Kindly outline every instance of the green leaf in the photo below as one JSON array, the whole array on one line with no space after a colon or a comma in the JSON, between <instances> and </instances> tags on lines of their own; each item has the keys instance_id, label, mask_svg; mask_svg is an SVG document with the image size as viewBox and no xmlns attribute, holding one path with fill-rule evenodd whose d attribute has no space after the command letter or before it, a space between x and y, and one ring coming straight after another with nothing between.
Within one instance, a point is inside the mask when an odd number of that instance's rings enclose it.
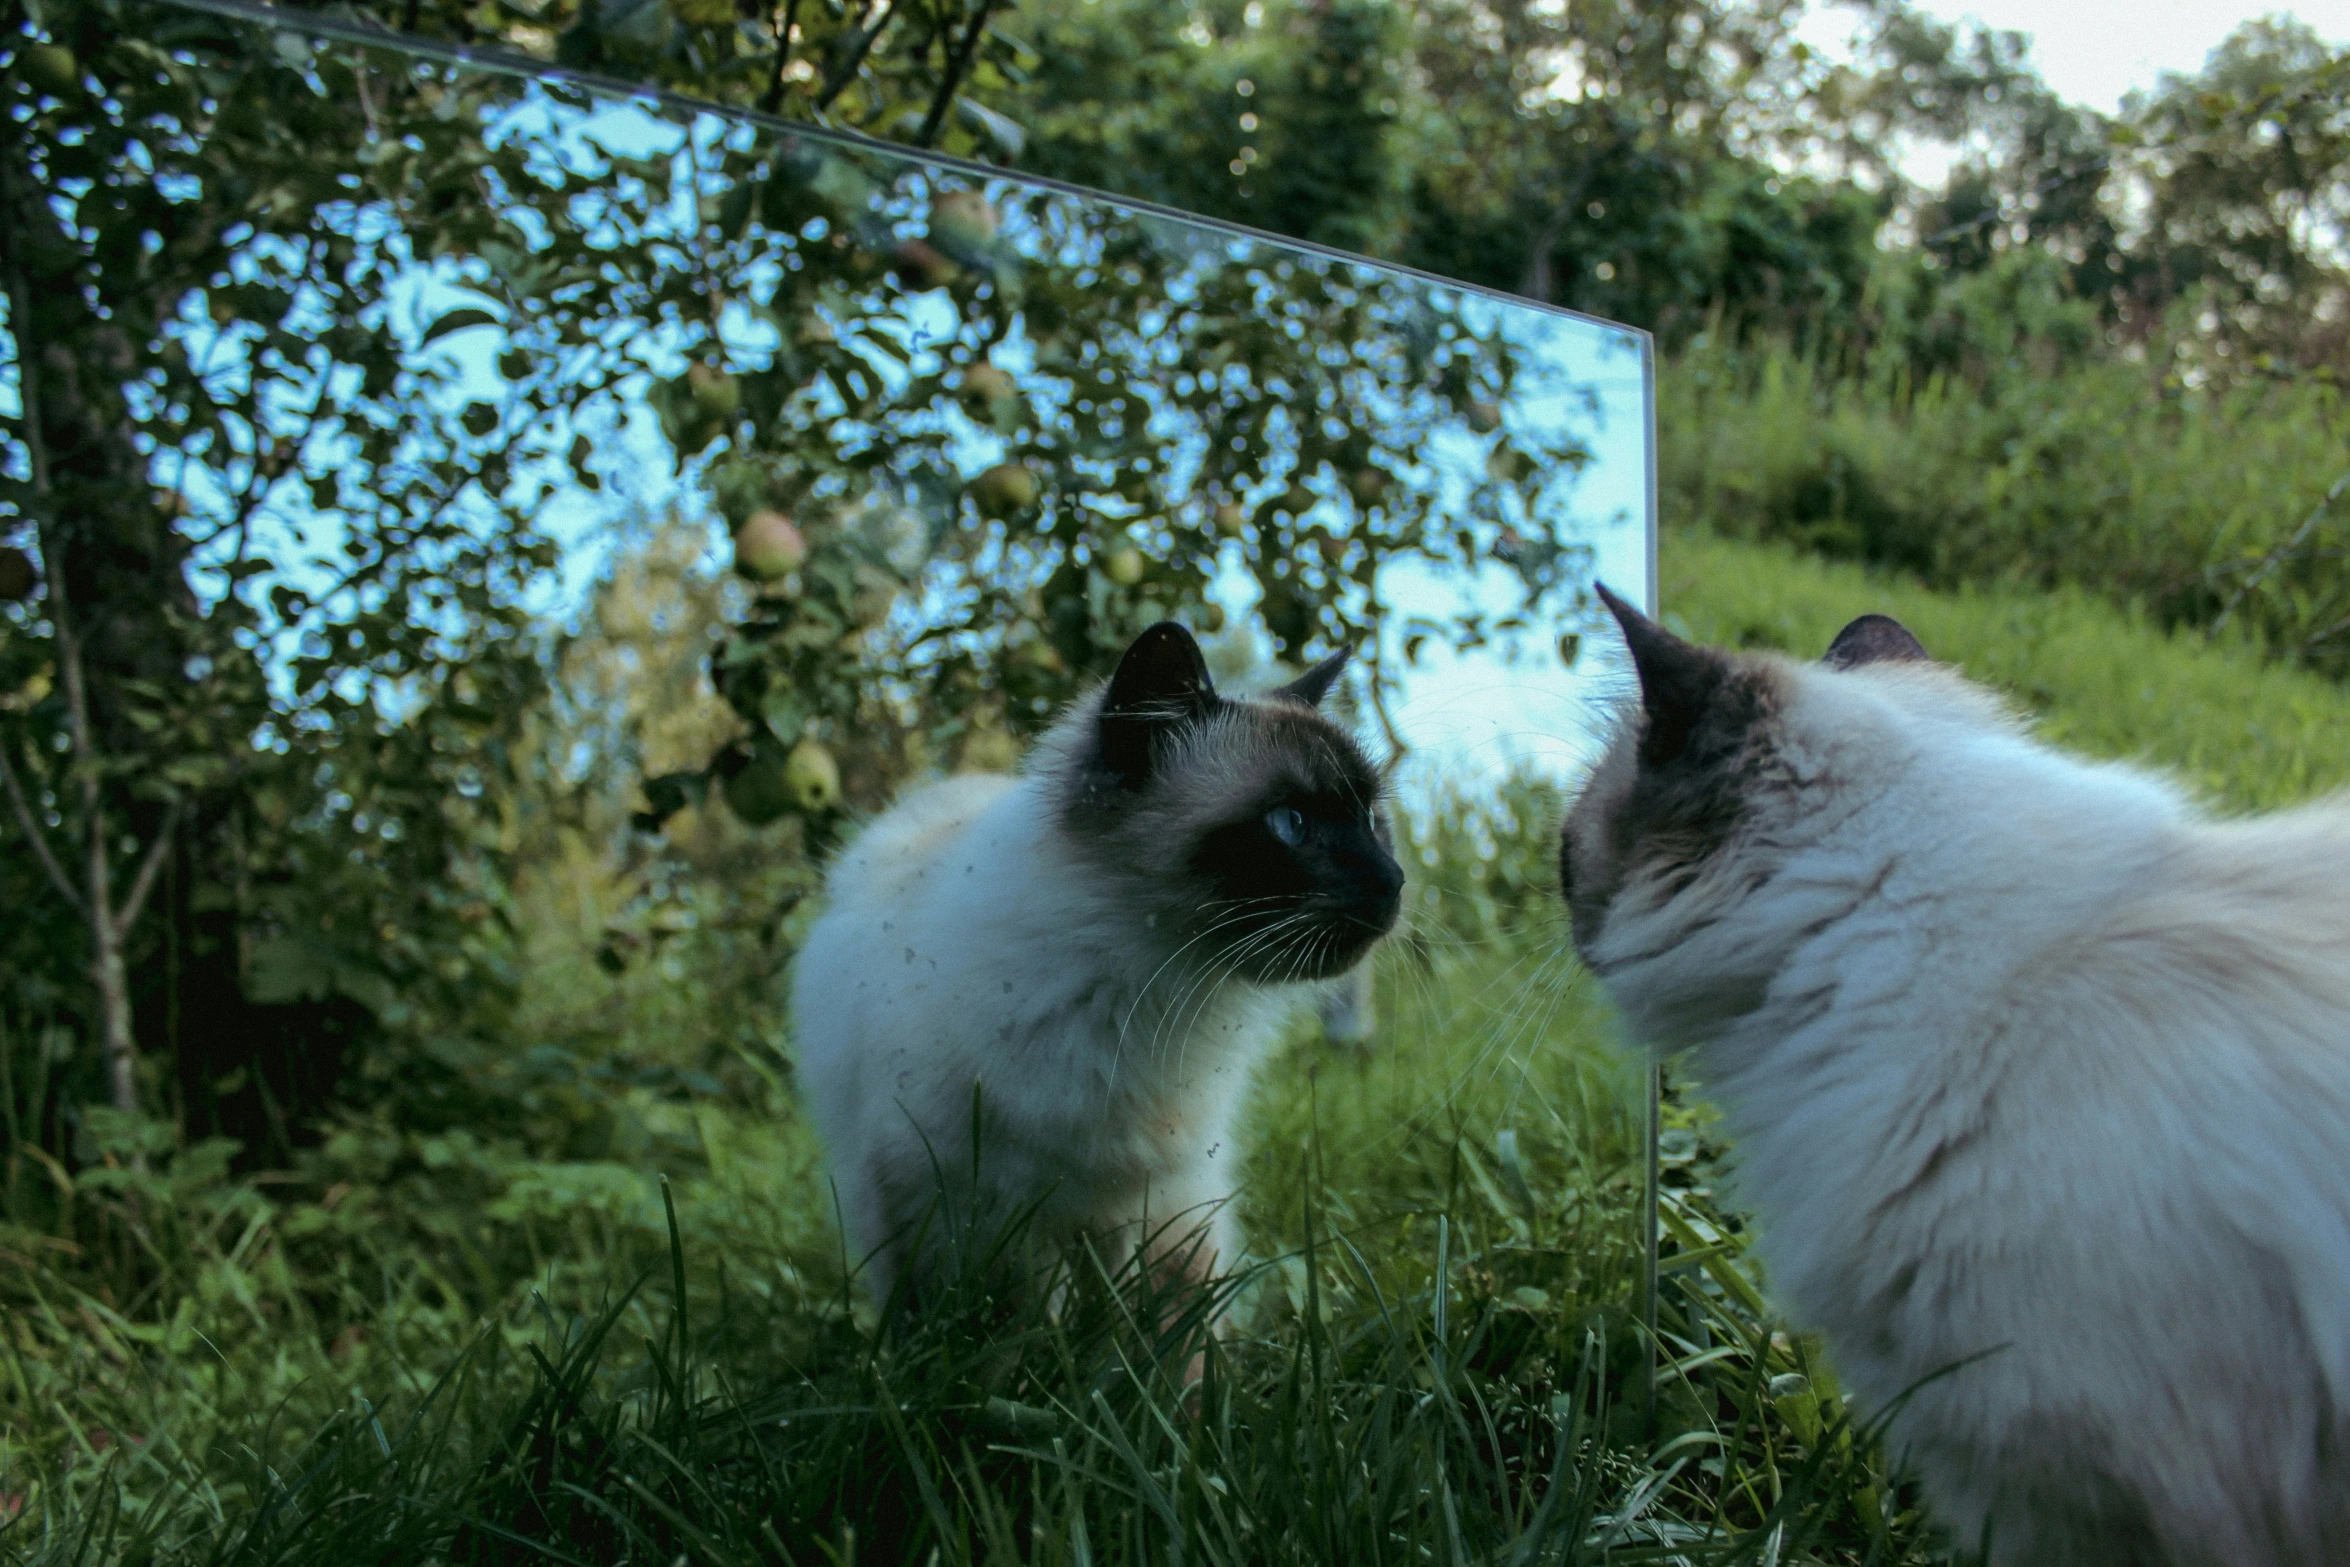
<instances>
[{"instance_id":1,"label":"green leaf","mask_svg":"<svg viewBox=\"0 0 2350 1567\"><path fill-rule=\"evenodd\" d=\"M1017 160L1025 150L1027 134L1023 127L1007 116L967 96L957 96L954 109L960 118L983 133L1007 162Z\"/></svg>"},{"instance_id":2,"label":"green leaf","mask_svg":"<svg viewBox=\"0 0 2350 1567\"><path fill-rule=\"evenodd\" d=\"M421 348L453 333L484 325L502 325L500 317L487 310L476 307L465 307L444 314L428 327L419 342Z\"/></svg>"}]
</instances>

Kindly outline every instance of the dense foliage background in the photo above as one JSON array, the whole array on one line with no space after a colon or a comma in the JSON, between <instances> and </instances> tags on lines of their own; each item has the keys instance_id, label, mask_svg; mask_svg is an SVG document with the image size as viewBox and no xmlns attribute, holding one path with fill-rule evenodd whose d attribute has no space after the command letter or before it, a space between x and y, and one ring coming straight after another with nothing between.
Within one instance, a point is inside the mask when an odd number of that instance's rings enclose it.
<instances>
[{"instance_id":1,"label":"dense foliage background","mask_svg":"<svg viewBox=\"0 0 2350 1567\"><path fill-rule=\"evenodd\" d=\"M1148 467L1063 441L985 380L984 220L939 250L823 260L830 287L880 298L915 277L955 291L979 355L931 390L1018 441L1045 494L968 497L1044 563L1038 591L976 598L962 655L857 634L906 582L812 527L789 546L837 568L786 625L711 568L706 537L652 514L627 525L573 624L543 614L561 553L536 508L552 477L596 474L585 397L623 371L607 323L648 313L678 323L658 365L674 444L758 451L785 418L782 393L725 359L707 254L624 277L530 266L544 234L593 250L557 179L471 131L454 94L321 71L295 38L254 50L224 21L125 0L5 0L0 62L0 762L0 1512L63 1554L92 1476L114 1473L126 1508L169 1492L182 1544L276 1484L222 1462L258 1409L324 1422L353 1386L428 1386L485 1316L502 1351L571 1330L503 1312L533 1287L568 1311L669 1250L649 1171L687 1191L677 1303L749 1290L766 1315L694 1341L742 1377L866 1364L809 1188L815 1154L793 1130L776 984L826 835L921 766L1009 760L1034 722L1152 614L1199 610L1204 572L1183 528L1245 533L1269 588L1272 642L1292 654L1367 612L1347 584L1419 538L1384 496L1378 431L1347 431L1289 474L1254 458L1225 478L1235 514L1162 515ZM1804 44L1801 3L995 0L401 0L335 13L1096 185L1635 323L1658 334L1668 605L1709 636L1808 648L1846 600L1892 594L2084 744L2155 753L2239 801L2264 804L2337 783L2350 613L2343 515L2350 61L2289 21L2247 25L2207 65L2108 118L2053 98L2013 37L1953 31L1891 2L1853 6L1849 59ZM1291 1319L1397 1333L1392 1297L1434 1336L1347 1340L1356 1385L1467 1386L1532 1429L1585 1394L1584 1329L1622 1323L1621 1133L1600 1027L1546 964L1540 802L1521 797L1418 823L1430 887L1420 946L1387 977L1390 1011L1450 1043L1382 1064L1402 1104L1452 1084L1402 1161L1328 1159L1305 1043L1264 1127L1266 1230L1303 1244L1308 1212L1388 1225L1395 1256ZM1675 1320L1720 1455L1595 1469L1585 1523L1634 1496L1760 1528L1825 1439L1813 1367L1746 1294L1728 1228L1683 1237L1712 1293ZM402 269L502 245L503 391L406 372L415 331L372 308ZM1839 1549L1917 1539L1866 1467L1798 1494ZM1468 1532L1515 1539L1565 1438L1504 1460L1496 1435ZM880 462L848 453L837 472L743 475L716 499L739 527L784 490L795 514ZM1424 1372L1448 1332L1434 1260L1466 1266L1485 1360ZM1436 412L1480 422L1508 367L1467 344ZM937 1344L908 1376L949 1416L990 1380ZM277 525L294 493L338 521L333 578L288 569L320 548ZM1503 1064L1563 1100L1517 1150L1518 1094L1479 1098ZM1423 1501L1445 1444L1408 1422L1379 1428ZM876 1466L902 1482L960 1450L921 1420ZM772 708L787 683L826 759L793 771ZM1691 1226L1709 1226L1701 1113L1683 1125ZM1309 479L1354 521L1315 532L1282 497ZM533 1373L521 1357L482 1379L486 1432ZM694 212L728 245L791 212ZM664 187L599 218L658 238ZM1476 994L1514 996L1475 1029L1440 1022ZM1066 1370L1098 1352L1039 1334L1029 1352ZM886 459L916 488L925 438L910 432ZM790 353L841 370L840 344L792 335ZM850 1395L820 1376L795 1395L827 1409ZM1949 168L1932 186L1906 176L1921 148ZM1339 1123L1380 1124L1360 1083ZM1086 1439L1156 1418L1144 1398ZM1045 1443L1015 1416L988 1441Z\"/></svg>"}]
</instances>

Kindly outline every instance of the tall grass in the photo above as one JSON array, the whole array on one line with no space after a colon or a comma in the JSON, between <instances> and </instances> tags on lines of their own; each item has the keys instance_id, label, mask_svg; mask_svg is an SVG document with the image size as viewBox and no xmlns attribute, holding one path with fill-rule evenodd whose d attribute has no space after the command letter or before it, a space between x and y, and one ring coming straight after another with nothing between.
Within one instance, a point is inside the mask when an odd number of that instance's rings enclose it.
<instances>
[{"instance_id":1,"label":"tall grass","mask_svg":"<svg viewBox=\"0 0 2350 1567\"><path fill-rule=\"evenodd\" d=\"M484 1323L460 1321L443 1290L388 1277L380 1311L345 1310L345 1328L376 1336L362 1355L338 1348L297 1292L182 1298L175 1327L86 1319L91 1299L50 1283L36 1288L47 1331L11 1326L19 1372L6 1483L25 1503L0 1545L17 1559L316 1563L363 1550L371 1560L1054 1561L1607 1560L1678 1544L1692 1559L1733 1560L1825 1541L1845 1561L1897 1539L1882 1479L1821 1397L1806 1347L1781 1338L1725 1248L1697 1254L1673 1296L1670 1397L1650 1427L1635 1320L1637 1177L1628 1096L1594 1005L1552 955L1472 943L1432 928L1382 976L1389 1044L1345 1055L1302 1032L1266 1075L1248 1217L1262 1259L1233 1306L1234 1334L1216 1344L1132 1277L1093 1281L1056 1314L977 1296L885 1322L851 1294L839 1263L794 1250L796 1230L696 1237L690 1216L721 1193L689 1182L670 1215L647 1182L663 1245L590 1224L568 1234L571 1262L544 1291L521 1281ZM777 1210L819 1204L823 1187L782 1157L766 1168ZM244 1265L296 1255L295 1216L273 1216ZM1177 1373L1204 1348L1207 1380L1188 1398ZM249 1312L277 1331L214 1337Z\"/></svg>"},{"instance_id":2,"label":"tall grass","mask_svg":"<svg viewBox=\"0 0 2350 1567\"><path fill-rule=\"evenodd\" d=\"M683 1089L657 1038L629 1038L624 1072L567 1038L519 1038L513 1050L551 1139L538 1145L459 1127L395 1139L353 1120L282 1182L235 1179L217 1147L174 1154L152 1127L93 1120L92 1170L50 1169L19 1138L0 1154L0 1559L32 1563L704 1562L1928 1561L1931 1535L1865 1433L1848 1425L1830 1367L1774 1319L1716 1189L1723 1155L1702 1104L1675 1102L1668 1117L1667 1272L1658 1311L1665 1376L1653 1417L1640 1373L1635 1085L1595 994L1566 958L1546 875L1559 801L1528 785L1435 812L1405 834L1416 884L1409 931L1383 954L1377 1042L1341 1050L1302 1026L1265 1070L1250 1124L1245 1226L1257 1256L1218 1342L1143 1279L1079 1272L1058 1313L977 1293L917 1318L882 1320L855 1290L783 1053L750 1050L707 1089ZM1941 654L2009 690L2066 743L2169 765L2234 805L2281 804L2350 778L2350 700L2331 682L2172 633L2083 589L1930 591L1913 578L1796 556L1785 548L1689 534L1668 541L1663 602L1692 635L1814 654L1853 613L1894 612ZM1181 1374L1199 1352L1208 1376L1188 1393Z\"/></svg>"},{"instance_id":3,"label":"tall grass","mask_svg":"<svg viewBox=\"0 0 2350 1567\"><path fill-rule=\"evenodd\" d=\"M1652 1425L1638 1321L1636 1096L1600 1006L1562 954L1541 889L1556 801L1522 788L1484 816L1465 810L1414 826L1421 902L1380 974L1381 1038L1369 1049L1337 1049L1303 1026L1265 1070L1253 1125L1245 1219L1257 1256L1217 1343L1135 1278L1085 1279L1057 1314L981 1296L886 1322L852 1288L809 1137L779 1073L762 1102L698 1107L703 1160L665 1190L646 1170L451 1151L444 1195L480 1193L472 1212L401 1217L385 1191L429 1192L418 1179L279 1199L157 1150L84 1198L137 1214L242 1204L156 1273L161 1282L128 1313L59 1261L13 1280L0 1488L20 1509L0 1548L15 1560L323 1563L358 1550L377 1561L1295 1561L1636 1559L1669 1544L1690 1560L1785 1559L1809 1540L1833 1560L1898 1559L1917 1534L1805 1346L1777 1332L1688 1158L1677 1202L1697 1243L1666 1304L1668 1387ZM1203 1350L1209 1375L1188 1395L1177 1374ZM1513 903L1524 926L1496 936L1491 908Z\"/></svg>"},{"instance_id":4,"label":"tall grass","mask_svg":"<svg viewBox=\"0 0 2350 1567\"><path fill-rule=\"evenodd\" d=\"M1969 373L1923 376L1892 356L1854 371L1770 344L1737 345L1718 335L1701 339L1664 369L1659 388L1660 476L1666 520L1728 536L1792 543L1811 553L1899 568L1933 584L2071 585L2142 611L2162 626L2242 634L2329 675L2350 672L2350 493L2350 413L2333 384L2245 377L2218 389L2189 386L2156 362L2062 356L2027 343Z\"/></svg>"}]
</instances>

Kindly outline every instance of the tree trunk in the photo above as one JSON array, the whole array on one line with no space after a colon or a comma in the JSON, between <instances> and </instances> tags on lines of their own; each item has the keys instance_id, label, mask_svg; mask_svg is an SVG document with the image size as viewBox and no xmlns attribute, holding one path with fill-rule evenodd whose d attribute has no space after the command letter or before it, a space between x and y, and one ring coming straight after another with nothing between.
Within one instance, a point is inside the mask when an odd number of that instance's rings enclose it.
<instances>
[{"instance_id":1,"label":"tree trunk","mask_svg":"<svg viewBox=\"0 0 2350 1567\"><path fill-rule=\"evenodd\" d=\"M188 650L181 626L195 622L199 606L185 571L188 549L154 495L121 378L137 363L139 339L153 331L154 302L136 320L115 301L102 311L90 302L91 262L49 208L30 135L20 126L0 130L0 277L5 280L20 404L18 428L30 459L29 509L41 564L57 679L68 702L69 769L54 781L60 805L81 841L78 887L50 867L86 924L97 1042L114 1108L138 1109L132 994L124 949L182 813L180 806L138 800L101 781L103 760L139 755L144 738L128 697L136 688L169 688L178 678ZM126 831L148 839L130 888L115 888L109 844ZM37 837L41 825L28 815L23 826Z\"/></svg>"},{"instance_id":2,"label":"tree trunk","mask_svg":"<svg viewBox=\"0 0 2350 1567\"><path fill-rule=\"evenodd\" d=\"M139 1110L131 1001L120 941L97 920L92 920L92 938L98 949L91 966L92 981L100 1004L103 1052L111 1105L118 1111L128 1114Z\"/></svg>"}]
</instances>

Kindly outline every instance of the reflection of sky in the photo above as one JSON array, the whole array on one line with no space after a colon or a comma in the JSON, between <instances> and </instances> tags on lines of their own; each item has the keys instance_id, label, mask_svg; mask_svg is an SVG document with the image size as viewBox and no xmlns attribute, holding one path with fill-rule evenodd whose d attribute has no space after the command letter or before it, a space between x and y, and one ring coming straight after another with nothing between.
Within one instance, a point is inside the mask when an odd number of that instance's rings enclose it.
<instances>
[{"instance_id":1,"label":"reflection of sky","mask_svg":"<svg viewBox=\"0 0 2350 1567\"><path fill-rule=\"evenodd\" d=\"M1415 663L1405 659L1406 624L1417 618L1447 624L1467 612L1503 622L1527 610L1525 583L1502 562L1486 561L1473 573L1403 557L1383 568L1381 663L1397 687L1386 707L1411 755L1403 786L1415 794L1446 778L1473 785L1520 766L1566 777L1588 759L1603 704L1622 688L1619 646L1611 636L1585 636L1572 668L1559 655L1559 636L1591 629L1577 616L1573 581L1525 613L1522 629L1496 631L1482 647L1456 652L1441 637L1424 640ZM1561 520L1559 533L1591 550L1591 574L1639 601L1651 598L1650 441L1644 342L1638 334L1463 290L1456 295L1464 322L1505 335L1520 355L1521 371L1502 412L1504 430L1525 450L1581 445L1593 458L1579 473L1561 474L1543 491L1541 510ZM1442 519L1490 527L1502 519L1473 515L1471 499L1493 441L1456 423L1440 426L1419 457ZM633 479L620 490L645 510L676 503L698 511L689 487L669 482L666 446L642 410L609 432ZM589 117L594 143L618 155L642 156L679 147L679 127L636 105L608 105ZM938 368L931 349L955 339L961 323L943 291L901 300L891 334L912 351L915 373ZM593 574L579 563L603 558L596 522L614 503L582 495L551 511L548 518L567 539L566 589L585 589ZM1150 214L1140 220L1163 248L1188 250L1203 264L1234 261L1279 242L1235 239L1217 230ZM1002 459L1004 441L994 432L948 415L950 457L966 475ZM1231 612L1245 616L1258 595L1236 545L1227 545L1214 594ZM990 356L1002 367L1019 374L1029 355L1017 333ZM882 360L874 367L895 389L909 372ZM757 359L759 345L730 330L729 342ZM1180 448L1167 454L1177 472L1193 465Z\"/></svg>"},{"instance_id":2,"label":"reflection of sky","mask_svg":"<svg viewBox=\"0 0 2350 1567\"><path fill-rule=\"evenodd\" d=\"M1626 684L1619 641L1608 631L1597 635L1577 604L1582 568L1530 606L1525 581L1500 560L1484 560L1474 572L1406 555L1381 568L1381 663L1394 688L1385 709L1408 753L1398 787L1419 799L1446 781L1475 788L1524 769L1567 781L1593 758L1597 725ZM1636 333L1477 296L1469 301L1520 350L1523 368L1503 413L1503 428L1522 450L1579 443L1593 459L1578 473L1559 474L1543 489L1540 510L1557 519L1560 536L1589 551L1588 577L1653 608L1648 388L1643 339ZM1497 519L1477 513L1473 498L1492 442L1457 424L1439 427L1420 455L1442 521L1489 528ZM1451 624L1466 613L1504 624L1480 645L1457 650L1440 636L1421 639L1416 661L1405 654L1415 623ZM1228 547L1214 596L1235 614L1252 607L1258 592L1235 547ZM1560 654L1561 635L1579 637L1572 666Z\"/></svg>"},{"instance_id":3,"label":"reflection of sky","mask_svg":"<svg viewBox=\"0 0 2350 1567\"><path fill-rule=\"evenodd\" d=\"M1613 639L1589 636L1574 668L1560 661L1558 635L1575 629L1573 594L1582 572L1480 648L1458 653L1431 636L1411 663L1403 651L1410 621L1449 623L1468 613L1504 623L1527 607L1524 583L1498 560L1470 572L1401 558L1382 569L1381 664L1395 683L1386 708L1413 756L1406 788L1423 788L1444 777L1471 783L1522 765L1562 774L1584 757L1599 708L1592 693L1612 691ZM1554 475L1534 508L1589 551L1596 576L1637 599L1650 596L1649 420L1642 338L1626 331L1431 282L1420 286L1454 295L1464 323L1508 338L1522 365L1501 417L1520 450L1582 446L1593 458L1580 472ZM674 374L683 362L673 327L643 332L630 351L646 370L618 384L557 433L550 450L585 432L608 485L592 493L550 467L555 484L533 520L562 546L559 570L530 588L529 608L553 623L575 619L609 560L619 517L675 514L710 530L713 570L723 559L723 538L692 466L681 479L644 400L653 373ZM606 103L583 115L527 93L500 113L495 137L524 136L579 174L615 159L678 156L751 133L716 116L698 116L690 129L640 103ZM1472 524L1487 539L1509 518L1471 514L1492 440L1455 423L1440 425L1402 481L1431 485L1441 521ZM436 362L442 406L505 401L508 390L495 362L507 342L502 328L484 324L410 351L413 363ZM446 259L416 264L387 301L411 344L448 309L492 303L474 291L481 262ZM1191 250L1206 265L1247 254L1260 266L1280 244L1147 213L1137 217L1161 246ZM936 367L930 347L957 335L957 315L943 293L902 300L889 329L924 372ZM949 413L949 456L965 475L1002 459L1002 438ZM319 557L332 556L343 520L302 506L296 486L283 521ZM739 364L763 360L773 330L734 307L720 329ZM1257 592L1230 544L1214 592L1229 610L1245 614ZM693 223L692 180L675 182L676 222ZM996 349L995 362L1018 373L1026 348L1016 337ZM908 373L883 361L873 366L895 389ZM1193 465L1179 448L1168 453L1177 472Z\"/></svg>"},{"instance_id":4,"label":"reflection of sky","mask_svg":"<svg viewBox=\"0 0 2350 1567\"><path fill-rule=\"evenodd\" d=\"M1622 688L1618 643L1578 618L1571 591L1553 591L1525 617L1525 630L1501 633L1483 647L1457 653L1432 638L1410 666L1397 643L1405 616L1440 618L1467 605L1499 618L1520 611L1526 596L1521 580L1499 562L1486 562L1472 577L1407 559L1383 570L1381 588L1394 611L1381 638L1387 667L1400 673L1401 699L1389 706L1400 736L1414 752L1401 780L1408 793L1446 778L1472 785L1522 766L1564 777L1588 760L1605 702ZM1647 380L1642 338L1580 320L1491 301L1498 323L1538 373L1524 373L1503 411L1504 424L1527 447L1576 435L1594 455L1561 500L1570 526L1561 530L1591 550L1591 576L1641 603L1652 596ZM1459 471L1483 462L1482 444L1453 452L1465 431L1443 431L1427 459L1450 479L1446 491L1465 492ZM1561 634L1581 634L1575 663L1565 664L1558 649Z\"/></svg>"}]
</instances>

